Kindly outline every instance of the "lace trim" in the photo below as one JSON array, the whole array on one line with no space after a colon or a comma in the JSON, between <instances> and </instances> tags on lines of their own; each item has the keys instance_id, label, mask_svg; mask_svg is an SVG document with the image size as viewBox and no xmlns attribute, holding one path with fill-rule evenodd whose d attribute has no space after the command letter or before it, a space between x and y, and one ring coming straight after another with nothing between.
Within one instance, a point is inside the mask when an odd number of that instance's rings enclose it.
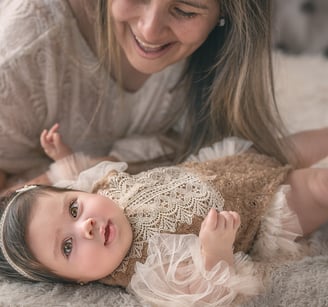
<instances>
[{"instance_id":1,"label":"lace trim","mask_svg":"<svg viewBox=\"0 0 328 307\"><path fill-rule=\"evenodd\" d=\"M159 168L133 176L123 172L109 178L108 181L108 188L99 191L100 194L110 198L118 203L120 207L124 209L131 223L134 234L134 242L129 254L125 259L117 271L125 271L129 258L138 258L142 257L142 251L145 243L156 233L167 232L175 233L179 224L186 224L191 225L194 216L205 217L212 206L221 212L224 206L224 200L221 194L213 188L210 184L206 183L185 168L177 167L171 167L169 168ZM204 178L210 181L212 177Z\"/></svg>"}]
</instances>

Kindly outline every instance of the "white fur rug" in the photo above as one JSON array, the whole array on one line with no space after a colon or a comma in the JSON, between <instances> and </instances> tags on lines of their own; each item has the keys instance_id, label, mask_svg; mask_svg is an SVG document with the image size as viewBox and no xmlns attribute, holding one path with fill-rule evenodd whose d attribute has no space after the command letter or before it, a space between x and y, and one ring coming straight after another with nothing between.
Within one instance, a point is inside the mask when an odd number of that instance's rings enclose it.
<instances>
[{"instance_id":1,"label":"white fur rug","mask_svg":"<svg viewBox=\"0 0 328 307\"><path fill-rule=\"evenodd\" d=\"M328 125L328 60L317 56L303 56L293 57L277 54L275 58L277 97L282 114L291 132ZM268 286L266 293L250 301L245 307L263 307L267 306L282 307L319 307L328 306L328 229L321 229L313 240L313 251L317 256L290 263L283 265L271 274L270 278L271 282ZM4 280L0 275L0 306L65 306L70 307L111 306L115 307L132 306L141 306L134 298L122 290L108 287L97 284L86 286L36 283L20 283Z\"/></svg>"}]
</instances>

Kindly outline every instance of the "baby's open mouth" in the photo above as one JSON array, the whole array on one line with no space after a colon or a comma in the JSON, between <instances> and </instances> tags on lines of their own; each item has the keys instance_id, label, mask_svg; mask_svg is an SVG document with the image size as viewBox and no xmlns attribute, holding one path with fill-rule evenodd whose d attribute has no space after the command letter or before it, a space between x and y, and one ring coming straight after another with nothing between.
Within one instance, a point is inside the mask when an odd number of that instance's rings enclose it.
<instances>
[{"instance_id":1,"label":"baby's open mouth","mask_svg":"<svg viewBox=\"0 0 328 307\"><path fill-rule=\"evenodd\" d=\"M104 245L105 245L107 244L110 233L110 231L109 222L108 222L105 228L105 232L104 236L105 238Z\"/></svg>"}]
</instances>

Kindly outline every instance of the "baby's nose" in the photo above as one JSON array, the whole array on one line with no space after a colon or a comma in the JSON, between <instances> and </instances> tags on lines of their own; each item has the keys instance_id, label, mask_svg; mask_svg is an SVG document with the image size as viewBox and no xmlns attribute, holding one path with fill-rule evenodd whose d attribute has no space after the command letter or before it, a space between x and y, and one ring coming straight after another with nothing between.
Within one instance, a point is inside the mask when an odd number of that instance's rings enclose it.
<instances>
[{"instance_id":1,"label":"baby's nose","mask_svg":"<svg viewBox=\"0 0 328 307\"><path fill-rule=\"evenodd\" d=\"M87 239L93 239L94 235L95 220L92 218L88 218L83 222L82 229L82 235Z\"/></svg>"}]
</instances>

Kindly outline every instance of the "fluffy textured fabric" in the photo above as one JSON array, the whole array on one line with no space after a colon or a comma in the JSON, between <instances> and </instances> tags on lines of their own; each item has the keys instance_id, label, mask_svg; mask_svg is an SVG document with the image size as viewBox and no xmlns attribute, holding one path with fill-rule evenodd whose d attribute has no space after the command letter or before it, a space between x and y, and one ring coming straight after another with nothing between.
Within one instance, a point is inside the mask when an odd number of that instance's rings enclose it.
<instances>
[{"instance_id":1,"label":"fluffy textured fabric","mask_svg":"<svg viewBox=\"0 0 328 307\"><path fill-rule=\"evenodd\" d=\"M302 259L298 261L285 263L272 272L269 277L270 281L265 293L244 304L243 307L260 307L264 306L285 307L323 307L328 306L328 291L327 287L328 273L328 223L314 234L310 241L310 245L313 256Z\"/></svg>"},{"instance_id":2,"label":"fluffy textured fabric","mask_svg":"<svg viewBox=\"0 0 328 307\"><path fill-rule=\"evenodd\" d=\"M328 61L324 57L314 56L304 56L294 57L277 54L275 58L277 97L282 114L287 123L287 127L293 132L310 128L315 128L328 125ZM312 239L311 249L314 257L308 257L299 261L286 263L269 273L269 282L266 293L250 301L242 307L278 306L301 307L319 307L328 306L328 292L327 288L328 272L328 226L316 233ZM6 280L0 277L0 306L65 306L69 307L110 306L116 307L135 306L141 306L133 296L118 288L112 288L98 284L82 286L36 283L18 283Z\"/></svg>"}]
</instances>

